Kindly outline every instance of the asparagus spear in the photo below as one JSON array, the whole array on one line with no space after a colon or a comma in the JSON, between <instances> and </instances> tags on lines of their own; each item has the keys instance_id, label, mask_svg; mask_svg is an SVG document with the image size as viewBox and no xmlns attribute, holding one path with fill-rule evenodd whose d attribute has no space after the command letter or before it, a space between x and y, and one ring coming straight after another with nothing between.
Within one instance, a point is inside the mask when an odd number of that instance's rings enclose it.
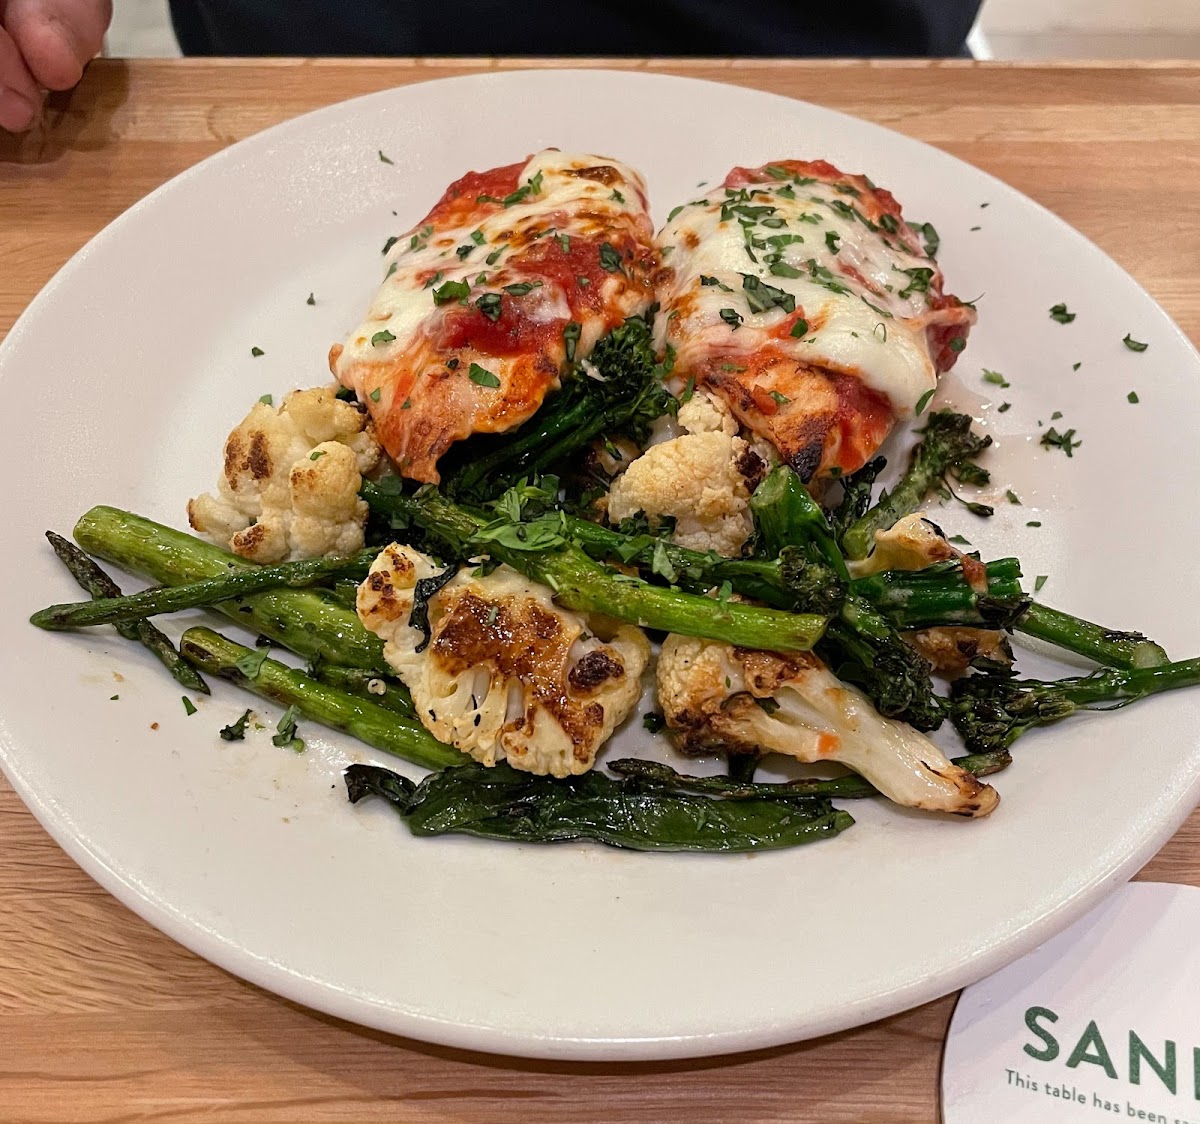
<instances>
[{"instance_id":1,"label":"asparagus spear","mask_svg":"<svg viewBox=\"0 0 1200 1124\"><path fill-rule=\"evenodd\" d=\"M1170 658L1162 647L1138 632L1112 630L1033 601L1026 611L1015 620L1015 627L1020 631L1109 666L1128 668L1143 668L1167 664Z\"/></svg>"},{"instance_id":2,"label":"asparagus spear","mask_svg":"<svg viewBox=\"0 0 1200 1124\"><path fill-rule=\"evenodd\" d=\"M259 566L231 571L225 575L174 586L161 586L131 595L113 597L97 601L53 605L32 614L31 623L48 630L64 630L134 620L215 604L252 593L281 588L301 588L317 584L329 578L353 574L364 578L378 552L374 550L365 550L349 558L319 557L269 566Z\"/></svg>"},{"instance_id":3,"label":"asparagus spear","mask_svg":"<svg viewBox=\"0 0 1200 1124\"><path fill-rule=\"evenodd\" d=\"M209 694L210 690L206 682L191 666L184 662L168 637L148 621L142 619L124 620L115 626L117 631L125 639L141 643L154 654L180 684L191 690ZM57 555L80 585L97 599L94 603L99 604L101 599L118 599L122 596L119 586L85 554L63 537L51 531L46 531L46 537Z\"/></svg>"},{"instance_id":4,"label":"asparagus spear","mask_svg":"<svg viewBox=\"0 0 1200 1124\"><path fill-rule=\"evenodd\" d=\"M729 852L764 850L799 845L835 835L854 823L849 813L835 809L825 800L802 795L756 799L726 800L668 791L662 785L648 786L636 778L618 781L594 771L561 780L521 773L502 763L490 769L474 763L428 776L418 785L384 768L352 764L345 773L348 796L353 803L373 794L388 800L417 836L457 833L510 841L543 843L587 839L634 850Z\"/></svg>"},{"instance_id":5,"label":"asparagus spear","mask_svg":"<svg viewBox=\"0 0 1200 1124\"><path fill-rule=\"evenodd\" d=\"M270 659L263 660L254 675L248 675L238 667L239 661L254 655L253 651L206 628L196 627L185 631L180 644L181 655L195 666L287 707L292 707L303 717L351 734L363 742L428 769L458 766L470 760L459 751L440 742L420 724L380 705L317 681L302 672Z\"/></svg>"},{"instance_id":6,"label":"asparagus spear","mask_svg":"<svg viewBox=\"0 0 1200 1124\"><path fill-rule=\"evenodd\" d=\"M280 589L241 597L213 606L245 627L261 633L306 658L371 669L387 676L391 671L382 654L382 642L362 626L354 612L340 607L313 590ZM193 536L112 507L98 506L86 513L75 526L75 538L89 552L165 585L178 585L252 568L251 564Z\"/></svg>"},{"instance_id":7,"label":"asparagus spear","mask_svg":"<svg viewBox=\"0 0 1200 1124\"><path fill-rule=\"evenodd\" d=\"M329 686L365 699L405 717L416 720L417 716L410 694L404 684L395 679L387 679L372 671L324 663L320 663L309 673L321 682ZM372 684L383 687L382 691L370 689Z\"/></svg>"},{"instance_id":8,"label":"asparagus spear","mask_svg":"<svg viewBox=\"0 0 1200 1124\"><path fill-rule=\"evenodd\" d=\"M361 493L376 510L410 520L441 543L458 559L484 553L554 590L558 603L578 611L603 613L615 619L669 632L721 640L738 646L784 652L809 650L822 633L826 619L821 616L726 602L664 588L610 570L592 560L582 549L558 533L563 521L556 515L521 524L500 520L491 522L442 496L434 487L423 487L413 495L385 490L366 482Z\"/></svg>"}]
</instances>

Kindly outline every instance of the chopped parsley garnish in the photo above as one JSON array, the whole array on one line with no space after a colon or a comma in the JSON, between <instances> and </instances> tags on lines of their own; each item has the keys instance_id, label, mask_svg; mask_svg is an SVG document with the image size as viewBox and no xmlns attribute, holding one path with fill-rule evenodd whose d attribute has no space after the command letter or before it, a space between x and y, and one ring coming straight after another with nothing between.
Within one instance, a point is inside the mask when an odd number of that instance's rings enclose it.
<instances>
[{"instance_id":1,"label":"chopped parsley garnish","mask_svg":"<svg viewBox=\"0 0 1200 1124\"><path fill-rule=\"evenodd\" d=\"M665 727L666 723L663 715L655 712L649 712L643 716L643 725L646 730L652 734L656 734L662 731Z\"/></svg>"},{"instance_id":2,"label":"chopped parsley garnish","mask_svg":"<svg viewBox=\"0 0 1200 1124\"><path fill-rule=\"evenodd\" d=\"M976 225L969 228L970 232L977 232L982 230L981 226Z\"/></svg>"},{"instance_id":3,"label":"chopped parsley garnish","mask_svg":"<svg viewBox=\"0 0 1200 1124\"><path fill-rule=\"evenodd\" d=\"M625 203L625 198L619 190L614 188L609 198L619 203Z\"/></svg>"},{"instance_id":4,"label":"chopped parsley garnish","mask_svg":"<svg viewBox=\"0 0 1200 1124\"><path fill-rule=\"evenodd\" d=\"M382 249L381 254L386 255L399 239L399 236L391 236L386 241ZM412 238L416 239L415 234Z\"/></svg>"},{"instance_id":5,"label":"chopped parsley garnish","mask_svg":"<svg viewBox=\"0 0 1200 1124\"><path fill-rule=\"evenodd\" d=\"M252 357L260 357L266 353L260 347L255 346L251 348L250 353Z\"/></svg>"},{"instance_id":6,"label":"chopped parsley garnish","mask_svg":"<svg viewBox=\"0 0 1200 1124\"><path fill-rule=\"evenodd\" d=\"M376 387L368 396L372 402L378 403L380 401L381 393L381 387Z\"/></svg>"},{"instance_id":7,"label":"chopped parsley garnish","mask_svg":"<svg viewBox=\"0 0 1200 1124\"><path fill-rule=\"evenodd\" d=\"M846 286L835 280L831 271L821 265L813 258L804 263L808 269L810 276L815 283L833 292L840 294L846 294L851 292Z\"/></svg>"},{"instance_id":8,"label":"chopped parsley garnish","mask_svg":"<svg viewBox=\"0 0 1200 1124\"><path fill-rule=\"evenodd\" d=\"M914 410L915 416L920 416L925 410L936 392L936 388L931 388L922 394L916 404Z\"/></svg>"},{"instance_id":9,"label":"chopped parsley garnish","mask_svg":"<svg viewBox=\"0 0 1200 1124\"><path fill-rule=\"evenodd\" d=\"M428 289L434 286L442 279L444 275L443 271L439 270L424 283L423 288Z\"/></svg>"},{"instance_id":10,"label":"chopped parsley garnish","mask_svg":"<svg viewBox=\"0 0 1200 1124\"><path fill-rule=\"evenodd\" d=\"M180 697L187 716L193 716L197 711L197 709L190 699L190 698L185 695Z\"/></svg>"},{"instance_id":11,"label":"chopped parsley garnish","mask_svg":"<svg viewBox=\"0 0 1200 1124\"><path fill-rule=\"evenodd\" d=\"M446 364L447 368L453 370L457 369L460 364L460 361L457 357L447 360Z\"/></svg>"},{"instance_id":12,"label":"chopped parsley garnish","mask_svg":"<svg viewBox=\"0 0 1200 1124\"><path fill-rule=\"evenodd\" d=\"M386 272L384 280L386 280L394 274L398 268L398 262L392 262Z\"/></svg>"},{"instance_id":13,"label":"chopped parsley garnish","mask_svg":"<svg viewBox=\"0 0 1200 1124\"><path fill-rule=\"evenodd\" d=\"M909 279L908 284L897 294L900 299L904 299L914 293L923 292L928 292L934 271L926 266L896 270L906 275Z\"/></svg>"},{"instance_id":14,"label":"chopped parsley garnish","mask_svg":"<svg viewBox=\"0 0 1200 1124\"><path fill-rule=\"evenodd\" d=\"M599 262L602 268L610 273L622 270L622 261L620 253L608 242L603 242L599 250Z\"/></svg>"},{"instance_id":15,"label":"chopped parsley garnish","mask_svg":"<svg viewBox=\"0 0 1200 1124\"><path fill-rule=\"evenodd\" d=\"M502 296L497 293L485 293L478 298L475 303L483 315L493 322L498 320L502 311Z\"/></svg>"},{"instance_id":16,"label":"chopped parsley garnish","mask_svg":"<svg viewBox=\"0 0 1200 1124\"><path fill-rule=\"evenodd\" d=\"M270 406L273 405L273 395L269 393L261 396L258 401L263 404Z\"/></svg>"},{"instance_id":17,"label":"chopped parsley garnish","mask_svg":"<svg viewBox=\"0 0 1200 1124\"><path fill-rule=\"evenodd\" d=\"M948 343L949 350L956 353L962 352L966 345L966 338L957 336L950 339Z\"/></svg>"},{"instance_id":18,"label":"chopped parsley garnish","mask_svg":"<svg viewBox=\"0 0 1200 1124\"><path fill-rule=\"evenodd\" d=\"M582 288L585 288L591 284L590 279L582 275L578 275L576 278L577 285Z\"/></svg>"},{"instance_id":19,"label":"chopped parsley garnish","mask_svg":"<svg viewBox=\"0 0 1200 1124\"><path fill-rule=\"evenodd\" d=\"M785 313L795 312L795 296L783 290L767 284L755 275L741 274L743 281L743 289L752 313L765 312L775 307L781 308Z\"/></svg>"},{"instance_id":20,"label":"chopped parsley garnish","mask_svg":"<svg viewBox=\"0 0 1200 1124\"><path fill-rule=\"evenodd\" d=\"M983 369L982 376L984 381L990 384L998 386L1002 388L1009 388L1011 385L1001 373L993 370Z\"/></svg>"},{"instance_id":21,"label":"chopped parsley garnish","mask_svg":"<svg viewBox=\"0 0 1200 1124\"><path fill-rule=\"evenodd\" d=\"M682 211L686 205L678 205L669 212L667 221L670 222L674 220Z\"/></svg>"},{"instance_id":22,"label":"chopped parsley garnish","mask_svg":"<svg viewBox=\"0 0 1200 1124\"><path fill-rule=\"evenodd\" d=\"M539 280L531 282L521 282L503 286L504 291L514 296L522 296L526 295L534 289L542 286L543 282Z\"/></svg>"},{"instance_id":23,"label":"chopped parsley garnish","mask_svg":"<svg viewBox=\"0 0 1200 1124\"><path fill-rule=\"evenodd\" d=\"M719 310L719 315L721 319L731 326L731 330L737 330L742 324L744 320L743 316L734 309L726 307Z\"/></svg>"},{"instance_id":24,"label":"chopped parsley garnish","mask_svg":"<svg viewBox=\"0 0 1200 1124\"><path fill-rule=\"evenodd\" d=\"M1061 324L1071 323L1076 318L1076 314L1069 311L1065 303L1058 303L1051 307L1049 311L1050 318Z\"/></svg>"},{"instance_id":25,"label":"chopped parsley garnish","mask_svg":"<svg viewBox=\"0 0 1200 1124\"><path fill-rule=\"evenodd\" d=\"M477 202L484 202L499 203L507 208L515 205L523 201L530 195L540 194L542 185L543 173L539 171L523 185L502 199L498 199L492 196L484 194L477 197Z\"/></svg>"},{"instance_id":26,"label":"chopped parsley garnish","mask_svg":"<svg viewBox=\"0 0 1200 1124\"><path fill-rule=\"evenodd\" d=\"M387 329L384 329L373 334L371 338L371 342L372 346L378 346L382 344L391 342L395 340L396 336Z\"/></svg>"},{"instance_id":27,"label":"chopped parsley garnish","mask_svg":"<svg viewBox=\"0 0 1200 1124\"><path fill-rule=\"evenodd\" d=\"M316 304L314 293L310 292L306 301L306 305L312 306Z\"/></svg>"},{"instance_id":28,"label":"chopped parsley garnish","mask_svg":"<svg viewBox=\"0 0 1200 1124\"><path fill-rule=\"evenodd\" d=\"M457 246L455 253L460 260L464 260L468 257L475 247L473 244L464 244L458 247Z\"/></svg>"},{"instance_id":29,"label":"chopped parsley garnish","mask_svg":"<svg viewBox=\"0 0 1200 1124\"><path fill-rule=\"evenodd\" d=\"M487 274L482 272L475 277L474 285L480 286L486 283L487 279Z\"/></svg>"},{"instance_id":30,"label":"chopped parsley garnish","mask_svg":"<svg viewBox=\"0 0 1200 1124\"><path fill-rule=\"evenodd\" d=\"M494 266L507 246L501 246L487 255L484 262L489 266Z\"/></svg>"},{"instance_id":31,"label":"chopped parsley garnish","mask_svg":"<svg viewBox=\"0 0 1200 1124\"><path fill-rule=\"evenodd\" d=\"M407 410L411 408L411 399L407 397L401 406L401 410Z\"/></svg>"},{"instance_id":32,"label":"chopped parsley garnish","mask_svg":"<svg viewBox=\"0 0 1200 1124\"><path fill-rule=\"evenodd\" d=\"M1052 425L1040 439L1040 444L1045 448L1059 448L1070 458L1073 454L1073 450L1081 446L1082 442L1075 439L1076 430L1072 428L1060 433Z\"/></svg>"},{"instance_id":33,"label":"chopped parsley garnish","mask_svg":"<svg viewBox=\"0 0 1200 1124\"><path fill-rule=\"evenodd\" d=\"M1127 334L1122 341L1126 347L1132 351L1139 352L1143 352L1148 349L1149 344L1137 341L1132 338L1130 334Z\"/></svg>"},{"instance_id":34,"label":"chopped parsley garnish","mask_svg":"<svg viewBox=\"0 0 1200 1124\"><path fill-rule=\"evenodd\" d=\"M669 583L674 583L677 579L678 575L670 560L665 543L661 540L656 540L653 550L651 564L652 572L662 577Z\"/></svg>"},{"instance_id":35,"label":"chopped parsley garnish","mask_svg":"<svg viewBox=\"0 0 1200 1124\"><path fill-rule=\"evenodd\" d=\"M768 263L769 272L773 275L791 278L795 278L803 276L803 272L799 269L787 263L780 260L773 260Z\"/></svg>"},{"instance_id":36,"label":"chopped parsley garnish","mask_svg":"<svg viewBox=\"0 0 1200 1124\"><path fill-rule=\"evenodd\" d=\"M296 752L303 752L305 747L304 741L297 734L297 707L289 706L282 716L277 727L277 732L272 738L273 745L290 748Z\"/></svg>"},{"instance_id":37,"label":"chopped parsley garnish","mask_svg":"<svg viewBox=\"0 0 1200 1124\"><path fill-rule=\"evenodd\" d=\"M789 332L791 337L801 339L808 333L809 327L808 321L803 318L798 318Z\"/></svg>"},{"instance_id":38,"label":"chopped parsley garnish","mask_svg":"<svg viewBox=\"0 0 1200 1124\"><path fill-rule=\"evenodd\" d=\"M498 377L486 369L475 363L471 363L468 373L469 380L481 386L491 388L498 388L501 384Z\"/></svg>"},{"instance_id":39,"label":"chopped parsley garnish","mask_svg":"<svg viewBox=\"0 0 1200 1124\"><path fill-rule=\"evenodd\" d=\"M382 150L379 150L378 153L379 160L384 163L390 165L394 163Z\"/></svg>"},{"instance_id":40,"label":"chopped parsley garnish","mask_svg":"<svg viewBox=\"0 0 1200 1124\"><path fill-rule=\"evenodd\" d=\"M257 677L270 649L264 648L259 650L248 652L235 662L236 669L249 680Z\"/></svg>"},{"instance_id":41,"label":"chopped parsley garnish","mask_svg":"<svg viewBox=\"0 0 1200 1124\"><path fill-rule=\"evenodd\" d=\"M1052 421L1061 419L1062 415L1063 416L1061 411L1054 411L1051 415L1051 419Z\"/></svg>"},{"instance_id":42,"label":"chopped parsley garnish","mask_svg":"<svg viewBox=\"0 0 1200 1124\"><path fill-rule=\"evenodd\" d=\"M915 232L923 237L925 254L930 258L936 258L940 245L940 237L936 229L931 223L924 223L910 224Z\"/></svg>"},{"instance_id":43,"label":"chopped parsley garnish","mask_svg":"<svg viewBox=\"0 0 1200 1124\"><path fill-rule=\"evenodd\" d=\"M309 457L310 461L315 461L326 455L326 451L322 450L314 450Z\"/></svg>"},{"instance_id":44,"label":"chopped parsley garnish","mask_svg":"<svg viewBox=\"0 0 1200 1124\"><path fill-rule=\"evenodd\" d=\"M1011 408L1011 403L1007 402L1003 402L998 406L997 411L999 413L1003 413Z\"/></svg>"},{"instance_id":45,"label":"chopped parsley garnish","mask_svg":"<svg viewBox=\"0 0 1200 1124\"><path fill-rule=\"evenodd\" d=\"M948 538L948 542L958 545L971 545L970 541L964 536L959 533Z\"/></svg>"},{"instance_id":46,"label":"chopped parsley garnish","mask_svg":"<svg viewBox=\"0 0 1200 1124\"><path fill-rule=\"evenodd\" d=\"M718 278L714 276L704 275L700 275L700 284L703 286L713 286L717 287L724 292L733 292L734 290L725 284Z\"/></svg>"},{"instance_id":47,"label":"chopped parsley garnish","mask_svg":"<svg viewBox=\"0 0 1200 1124\"><path fill-rule=\"evenodd\" d=\"M841 236L835 230L827 230L825 234L825 241L830 252L836 255L839 252Z\"/></svg>"},{"instance_id":48,"label":"chopped parsley garnish","mask_svg":"<svg viewBox=\"0 0 1200 1124\"><path fill-rule=\"evenodd\" d=\"M1013 490L1009 489L1006 492L1007 501L1011 504L1018 505L1022 504L1020 499Z\"/></svg>"},{"instance_id":49,"label":"chopped parsley garnish","mask_svg":"<svg viewBox=\"0 0 1200 1124\"><path fill-rule=\"evenodd\" d=\"M456 300L464 300L469 296L470 286L467 281L448 281L433 290L433 298L435 305L441 305Z\"/></svg>"},{"instance_id":50,"label":"chopped parsley garnish","mask_svg":"<svg viewBox=\"0 0 1200 1124\"><path fill-rule=\"evenodd\" d=\"M1081 368L1082 364L1081 362L1075 362L1072 366L1072 371L1077 371Z\"/></svg>"},{"instance_id":51,"label":"chopped parsley garnish","mask_svg":"<svg viewBox=\"0 0 1200 1124\"><path fill-rule=\"evenodd\" d=\"M574 362L577 344L581 335L582 327L580 323L570 320L563 328L563 337L566 353L567 362Z\"/></svg>"},{"instance_id":52,"label":"chopped parsley garnish","mask_svg":"<svg viewBox=\"0 0 1200 1124\"><path fill-rule=\"evenodd\" d=\"M889 319L894 319L893 314L869 301L864 295L859 298L871 309L879 315Z\"/></svg>"},{"instance_id":53,"label":"chopped parsley garnish","mask_svg":"<svg viewBox=\"0 0 1200 1124\"><path fill-rule=\"evenodd\" d=\"M1048 575L1039 575L1035 578L1034 589L1035 593L1040 591L1044 586L1048 579Z\"/></svg>"},{"instance_id":54,"label":"chopped parsley garnish","mask_svg":"<svg viewBox=\"0 0 1200 1124\"><path fill-rule=\"evenodd\" d=\"M1136 391L1130 391L1127 396L1127 401L1132 404L1137 404L1140 400Z\"/></svg>"},{"instance_id":55,"label":"chopped parsley garnish","mask_svg":"<svg viewBox=\"0 0 1200 1124\"><path fill-rule=\"evenodd\" d=\"M1040 528L1042 525L1041 521L1034 520L1026 522L1026 526L1036 528Z\"/></svg>"},{"instance_id":56,"label":"chopped parsley garnish","mask_svg":"<svg viewBox=\"0 0 1200 1124\"><path fill-rule=\"evenodd\" d=\"M780 705L774 698L768 697L759 698L755 697L754 702L768 715L772 715L780 709Z\"/></svg>"},{"instance_id":57,"label":"chopped parsley garnish","mask_svg":"<svg viewBox=\"0 0 1200 1124\"><path fill-rule=\"evenodd\" d=\"M880 215L879 225L884 231L890 234L894 234L898 232L899 225L896 217L886 212Z\"/></svg>"},{"instance_id":58,"label":"chopped parsley garnish","mask_svg":"<svg viewBox=\"0 0 1200 1124\"><path fill-rule=\"evenodd\" d=\"M797 216L797 220L806 223L815 225L822 223L822 218L817 214L808 212L804 212Z\"/></svg>"},{"instance_id":59,"label":"chopped parsley garnish","mask_svg":"<svg viewBox=\"0 0 1200 1124\"><path fill-rule=\"evenodd\" d=\"M219 736L222 740L229 741L244 740L246 727L249 721L252 711L247 708L240 718L235 722L220 729Z\"/></svg>"},{"instance_id":60,"label":"chopped parsley garnish","mask_svg":"<svg viewBox=\"0 0 1200 1124\"><path fill-rule=\"evenodd\" d=\"M779 405L789 405L792 400L779 392L773 390L769 392L770 397Z\"/></svg>"},{"instance_id":61,"label":"chopped parsley garnish","mask_svg":"<svg viewBox=\"0 0 1200 1124\"><path fill-rule=\"evenodd\" d=\"M679 400L681 404L686 404L691 401L694 395L695 387L695 380L694 376L689 376Z\"/></svg>"},{"instance_id":62,"label":"chopped parsley garnish","mask_svg":"<svg viewBox=\"0 0 1200 1124\"><path fill-rule=\"evenodd\" d=\"M483 245L486 239L481 229L477 229L471 233L470 237L475 245Z\"/></svg>"}]
</instances>

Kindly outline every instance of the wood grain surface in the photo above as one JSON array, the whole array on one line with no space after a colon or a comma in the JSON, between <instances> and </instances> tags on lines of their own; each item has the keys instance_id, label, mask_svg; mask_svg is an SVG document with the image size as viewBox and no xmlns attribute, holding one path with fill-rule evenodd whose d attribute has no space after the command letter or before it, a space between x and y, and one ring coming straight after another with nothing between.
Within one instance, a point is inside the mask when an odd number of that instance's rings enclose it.
<instances>
[{"instance_id":1,"label":"wood grain surface","mask_svg":"<svg viewBox=\"0 0 1200 1124\"><path fill-rule=\"evenodd\" d=\"M954 1001L952 996L861 1030L791 1047L695 1063L574 1065L492 1058L423 1045L347 1025L273 997L212 967L160 934L100 889L60 851L0 778L0 1121L205 1119L225 1121L390 1120L429 1122L726 1121L930 1122L937 1119L939 1053ZM966 62L610 61L452 60L320 61L107 61L95 62L76 91L52 98L41 127L21 139L0 135L0 333L6 332L35 293L88 238L154 187L231 142L318 106L388 87L453 74L546 65L604 65L710 78L783 93L868 118L944 149L1010 182L1092 238L1143 283L1194 340L1200 340L1200 64L977 64ZM1139 877L1200 885L1200 814L1196 814Z\"/></svg>"}]
</instances>

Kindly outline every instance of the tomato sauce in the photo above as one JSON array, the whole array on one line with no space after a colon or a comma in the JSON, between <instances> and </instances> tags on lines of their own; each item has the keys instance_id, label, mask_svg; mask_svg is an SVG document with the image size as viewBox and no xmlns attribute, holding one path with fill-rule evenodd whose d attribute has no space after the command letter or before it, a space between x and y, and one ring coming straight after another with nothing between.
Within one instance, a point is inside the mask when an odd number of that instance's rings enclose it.
<instances>
[{"instance_id":1,"label":"tomato sauce","mask_svg":"<svg viewBox=\"0 0 1200 1124\"><path fill-rule=\"evenodd\" d=\"M420 225L448 227L467 224L475 214L488 213L500 204L479 203L479 196L488 196L500 200L518 189L520 172L528 164L530 156L521 161L484 172L471 171L452 183Z\"/></svg>"}]
</instances>

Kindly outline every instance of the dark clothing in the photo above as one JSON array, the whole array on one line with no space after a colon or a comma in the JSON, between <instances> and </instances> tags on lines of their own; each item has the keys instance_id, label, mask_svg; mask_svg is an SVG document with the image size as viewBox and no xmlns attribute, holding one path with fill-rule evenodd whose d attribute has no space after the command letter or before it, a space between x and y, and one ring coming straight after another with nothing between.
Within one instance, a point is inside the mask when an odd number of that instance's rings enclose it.
<instances>
[{"instance_id":1,"label":"dark clothing","mask_svg":"<svg viewBox=\"0 0 1200 1124\"><path fill-rule=\"evenodd\" d=\"M419 3L403 0L170 0L172 18L182 50L189 55L268 56L543 56L550 55L623 56L960 56L981 0L859 0L801 4L799 0L591 0L423 0Z\"/></svg>"}]
</instances>

